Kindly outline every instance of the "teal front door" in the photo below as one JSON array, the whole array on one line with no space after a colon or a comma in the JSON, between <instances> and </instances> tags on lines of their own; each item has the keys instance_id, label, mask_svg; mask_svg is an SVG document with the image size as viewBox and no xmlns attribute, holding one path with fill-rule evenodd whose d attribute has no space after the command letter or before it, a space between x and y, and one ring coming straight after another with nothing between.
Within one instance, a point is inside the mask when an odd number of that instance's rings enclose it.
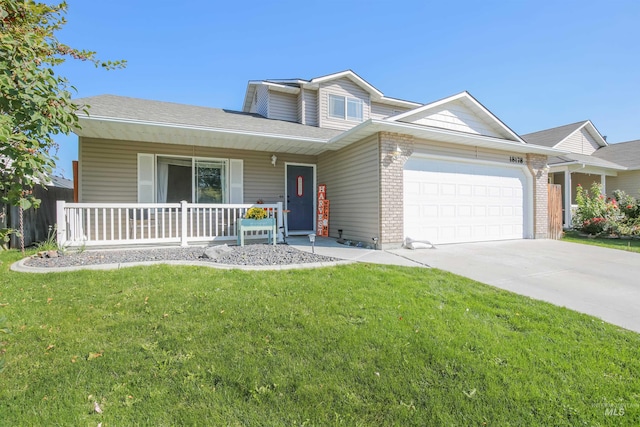
<instances>
[{"instance_id":1,"label":"teal front door","mask_svg":"<svg viewBox=\"0 0 640 427\"><path fill-rule=\"evenodd\" d=\"M286 172L287 195L286 202L286 209L289 210L288 216L288 227L289 233L295 234L310 233L314 230L314 169L312 166L297 165L287 165Z\"/></svg>"}]
</instances>

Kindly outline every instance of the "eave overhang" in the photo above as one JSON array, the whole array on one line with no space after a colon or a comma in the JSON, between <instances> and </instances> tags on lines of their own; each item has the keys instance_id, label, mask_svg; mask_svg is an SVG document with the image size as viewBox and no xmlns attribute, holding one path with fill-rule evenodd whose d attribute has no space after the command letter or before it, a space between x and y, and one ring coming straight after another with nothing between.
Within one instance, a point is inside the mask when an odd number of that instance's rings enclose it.
<instances>
[{"instance_id":1,"label":"eave overhang","mask_svg":"<svg viewBox=\"0 0 640 427\"><path fill-rule=\"evenodd\" d=\"M467 133L445 129L400 122L391 122L386 120L370 119L330 140L331 149L338 149L376 133L381 132L388 132L414 136L416 138L450 143L458 145L471 146L507 151L521 154L526 153L539 154L551 156L564 154L564 151L546 147L530 145L525 143L476 134Z\"/></svg>"},{"instance_id":2,"label":"eave overhang","mask_svg":"<svg viewBox=\"0 0 640 427\"><path fill-rule=\"evenodd\" d=\"M197 146L244 150L262 151L308 155L318 155L324 152L338 150L358 141L381 132L388 132L414 136L415 138L468 146L479 147L523 154L529 153L556 156L567 153L556 149L486 136L420 125L374 119L370 119L349 130L330 138L319 138L210 127L95 116L80 117L80 129L73 130L79 137Z\"/></svg>"}]
</instances>

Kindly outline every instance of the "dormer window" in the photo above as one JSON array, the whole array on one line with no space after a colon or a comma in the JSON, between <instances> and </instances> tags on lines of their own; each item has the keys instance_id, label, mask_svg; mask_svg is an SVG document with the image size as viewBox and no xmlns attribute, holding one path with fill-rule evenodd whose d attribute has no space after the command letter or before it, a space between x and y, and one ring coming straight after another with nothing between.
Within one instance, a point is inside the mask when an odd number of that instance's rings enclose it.
<instances>
[{"instance_id":1,"label":"dormer window","mask_svg":"<svg viewBox=\"0 0 640 427\"><path fill-rule=\"evenodd\" d=\"M329 116L333 118L361 122L363 119L363 103L360 99L330 94L329 97Z\"/></svg>"}]
</instances>

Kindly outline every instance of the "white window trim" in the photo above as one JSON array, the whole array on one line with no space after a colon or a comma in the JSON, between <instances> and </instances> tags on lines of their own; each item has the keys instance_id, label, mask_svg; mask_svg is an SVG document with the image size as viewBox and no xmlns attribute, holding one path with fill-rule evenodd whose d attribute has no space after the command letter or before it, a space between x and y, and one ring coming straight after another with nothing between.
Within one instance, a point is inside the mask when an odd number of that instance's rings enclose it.
<instances>
[{"instance_id":1,"label":"white window trim","mask_svg":"<svg viewBox=\"0 0 640 427\"><path fill-rule=\"evenodd\" d=\"M170 158L190 160L191 162L192 173L191 177L192 181L192 186L191 203L196 203L196 175L195 170L197 161L201 161L206 162L210 161L215 162L224 162L225 166L225 200L221 203L226 204L231 203L232 191L234 199L242 199L244 183L243 174L243 159L221 158L216 158L192 156L165 154L151 154L154 156L153 185L154 189L153 193L154 201L156 196L157 174L157 163L159 158ZM241 183L231 182L231 167L235 167L240 169L240 173ZM139 153L138 156L143 155L143 153Z\"/></svg>"},{"instance_id":2,"label":"white window trim","mask_svg":"<svg viewBox=\"0 0 640 427\"><path fill-rule=\"evenodd\" d=\"M196 199L197 190L196 185L196 166L197 162L219 162L224 163L224 181L225 183L224 200L220 203L225 204L229 203L230 192L229 171L229 167L230 159L220 158L194 157L192 157L192 203L199 203Z\"/></svg>"},{"instance_id":3,"label":"white window trim","mask_svg":"<svg viewBox=\"0 0 640 427\"><path fill-rule=\"evenodd\" d=\"M364 103L362 99L335 94L330 93L328 96L328 104L327 113L328 117L332 119L336 119L360 123L360 122L364 121ZM336 115L331 113L332 107L332 97L337 98L341 98L344 103L344 115L342 116ZM356 102L359 104L360 116L359 118L353 118L349 117L348 109L349 101Z\"/></svg>"}]
</instances>

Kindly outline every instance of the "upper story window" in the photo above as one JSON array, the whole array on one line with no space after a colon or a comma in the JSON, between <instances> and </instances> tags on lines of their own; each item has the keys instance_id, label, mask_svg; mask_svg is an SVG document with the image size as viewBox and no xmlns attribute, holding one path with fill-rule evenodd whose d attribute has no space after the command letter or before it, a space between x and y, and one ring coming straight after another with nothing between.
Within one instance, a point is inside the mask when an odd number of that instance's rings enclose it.
<instances>
[{"instance_id":1,"label":"upper story window","mask_svg":"<svg viewBox=\"0 0 640 427\"><path fill-rule=\"evenodd\" d=\"M329 117L360 122L363 120L363 103L360 99L330 94L329 97Z\"/></svg>"}]
</instances>

